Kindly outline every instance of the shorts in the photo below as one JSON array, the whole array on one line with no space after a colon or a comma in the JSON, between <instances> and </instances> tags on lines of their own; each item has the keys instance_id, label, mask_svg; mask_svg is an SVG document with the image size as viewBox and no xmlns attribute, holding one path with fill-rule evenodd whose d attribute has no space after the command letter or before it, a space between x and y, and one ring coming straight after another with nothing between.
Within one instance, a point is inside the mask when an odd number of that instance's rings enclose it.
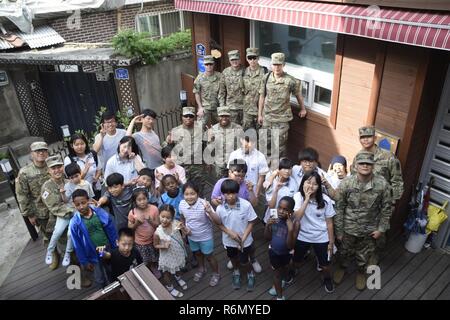
<instances>
[{"instance_id":1,"label":"shorts","mask_svg":"<svg viewBox=\"0 0 450 320\"><path fill-rule=\"evenodd\" d=\"M271 249L270 248L268 252L269 256L269 260L272 267L272 269L276 270L286 266L289 265L290 262L292 258L292 255L288 253L289 254L284 254L280 255L276 253Z\"/></svg>"},{"instance_id":2,"label":"shorts","mask_svg":"<svg viewBox=\"0 0 450 320\"><path fill-rule=\"evenodd\" d=\"M188 238L189 246L192 252L194 253L198 251L202 251L200 252L205 255L209 255L213 253L214 245L214 241L215 240L211 239L204 241L192 241L192 240Z\"/></svg>"},{"instance_id":3,"label":"shorts","mask_svg":"<svg viewBox=\"0 0 450 320\"><path fill-rule=\"evenodd\" d=\"M322 267L330 265L331 261L328 261L328 246L329 242L321 243L310 243L302 241L297 239L295 245L293 261L296 263L302 262L306 253L310 248L312 246L315 254L320 266Z\"/></svg>"},{"instance_id":4,"label":"shorts","mask_svg":"<svg viewBox=\"0 0 450 320\"><path fill-rule=\"evenodd\" d=\"M136 243L135 244L136 249L140 252L138 253L140 253L144 263L157 263L159 260L159 251L154 248L152 244L146 245L140 245Z\"/></svg>"},{"instance_id":5,"label":"shorts","mask_svg":"<svg viewBox=\"0 0 450 320\"><path fill-rule=\"evenodd\" d=\"M244 265L248 263L249 263L249 254L251 251L253 247L253 245L251 245L249 246L244 248L242 251L235 247L225 247L227 252L227 256L231 259L238 257L240 264Z\"/></svg>"}]
</instances>

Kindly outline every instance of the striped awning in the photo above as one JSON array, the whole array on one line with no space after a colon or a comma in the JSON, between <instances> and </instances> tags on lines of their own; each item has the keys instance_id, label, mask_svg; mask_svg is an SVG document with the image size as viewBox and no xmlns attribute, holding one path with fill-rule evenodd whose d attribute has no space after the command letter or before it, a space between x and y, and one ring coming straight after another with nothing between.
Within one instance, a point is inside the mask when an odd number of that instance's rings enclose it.
<instances>
[{"instance_id":1,"label":"striped awning","mask_svg":"<svg viewBox=\"0 0 450 320\"><path fill-rule=\"evenodd\" d=\"M175 7L180 10L238 17L253 20L263 21L359 36L393 42L446 50L450 50L450 12L431 12L385 8L374 6L346 5L330 3L278 0L175 0Z\"/></svg>"}]
</instances>

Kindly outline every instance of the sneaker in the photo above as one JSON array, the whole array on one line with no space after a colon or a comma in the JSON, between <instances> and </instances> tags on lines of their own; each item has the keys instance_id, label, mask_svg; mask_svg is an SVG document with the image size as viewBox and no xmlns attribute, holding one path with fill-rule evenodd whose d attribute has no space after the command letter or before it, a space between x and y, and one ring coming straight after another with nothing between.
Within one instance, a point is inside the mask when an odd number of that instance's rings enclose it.
<instances>
[{"instance_id":1,"label":"sneaker","mask_svg":"<svg viewBox=\"0 0 450 320\"><path fill-rule=\"evenodd\" d=\"M255 276L252 272L251 274L248 274L247 291L250 292L254 290L255 284Z\"/></svg>"},{"instance_id":2,"label":"sneaker","mask_svg":"<svg viewBox=\"0 0 450 320\"><path fill-rule=\"evenodd\" d=\"M241 283L240 274L237 274L233 273L232 278L232 285L233 289L238 290L236 289L240 289L241 285Z\"/></svg>"},{"instance_id":3,"label":"sneaker","mask_svg":"<svg viewBox=\"0 0 450 320\"><path fill-rule=\"evenodd\" d=\"M277 296L276 290L274 286L272 286L271 289L269 289L268 293L272 296ZM283 279L282 281L282 288L285 288L286 284L286 283ZM289 280L291 281L290 283L294 282L293 281L293 279Z\"/></svg>"},{"instance_id":4,"label":"sneaker","mask_svg":"<svg viewBox=\"0 0 450 320\"><path fill-rule=\"evenodd\" d=\"M53 252L48 252L48 250L45 258L45 263L48 265L52 264L53 260Z\"/></svg>"},{"instance_id":5,"label":"sneaker","mask_svg":"<svg viewBox=\"0 0 450 320\"><path fill-rule=\"evenodd\" d=\"M290 279L285 281L283 280L282 284L284 282L286 287L287 287L293 284L294 283L294 279L292 276Z\"/></svg>"},{"instance_id":6,"label":"sneaker","mask_svg":"<svg viewBox=\"0 0 450 320\"><path fill-rule=\"evenodd\" d=\"M52 271L53 270L57 269L59 265L59 261L60 257L59 253L55 250L52 254L52 262L49 267Z\"/></svg>"},{"instance_id":7,"label":"sneaker","mask_svg":"<svg viewBox=\"0 0 450 320\"><path fill-rule=\"evenodd\" d=\"M287 299L283 296L280 298L276 297L275 301L276 300L285 300Z\"/></svg>"},{"instance_id":8,"label":"sneaker","mask_svg":"<svg viewBox=\"0 0 450 320\"><path fill-rule=\"evenodd\" d=\"M342 281L346 270L341 267L337 267L334 273L333 278L335 284L340 284Z\"/></svg>"},{"instance_id":9,"label":"sneaker","mask_svg":"<svg viewBox=\"0 0 450 320\"><path fill-rule=\"evenodd\" d=\"M62 263L62 266L65 267L69 266L71 261L71 254L67 252L64 255Z\"/></svg>"},{"instance_id":10,"label":"sneaker","mask_svg":"<svg viewBox=\"0 0 450 320\"><path fill-rule=\"evenodd\" d=\"M259 262L255 259L252 263L252 266L255 273L261 273L262 269L262 268Z\"/></svg>"},{"instance_id":11,"label":"sneaker","mask_svg":"<svg viewBox=\"0 0 450 320\"><path fill-rule=\"evenodd\" d=\"M233 265L230 259L227 264L227 268L230 270L233 270Z\"/></svg>"},{"instance_id":12,"label":"sneaker","mask_svg":"<svg viewBox=\"0 0 450 320\"><path fill-rule=\"evenodd\" d=\"M357 272L356 279L356 289L360 291L364 290L366 286L366 278L365 274L361 272Z\"/></svg>"},{"instance_id":13,"label":"sneaker","mask_svg":"<svg viewBox=\"0 0 450 320\"><path fill-rule=\"evenodd\" d=\"M332 293L334 292L334 288L333 281L332 282L331 278L326 278L325 280L324 278L324 283L325 291L328 293Z\"/></svg>"}]
</instances>

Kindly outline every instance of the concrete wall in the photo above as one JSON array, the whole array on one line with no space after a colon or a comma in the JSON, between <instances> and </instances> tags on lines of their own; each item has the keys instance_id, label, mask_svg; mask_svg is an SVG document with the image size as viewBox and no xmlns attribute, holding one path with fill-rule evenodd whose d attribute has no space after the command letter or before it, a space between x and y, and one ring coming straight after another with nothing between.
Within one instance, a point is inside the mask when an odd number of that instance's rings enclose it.
<instances>
[{"instance_id":1,"label":"concrete wall","mask_svg":"<svg viewBox=\"0 0 450 320\"><path fill-rule=\"evenodd\" d=\"M190 53L185 53L175 57L167 58L167 60L161 62L156 65L146 66L137 66L134 71L136 86L140 108L142 110L148 108L152 109L158 114L167 110L173 109L175 107L180 106L179 93L181 89L181 73L194 74L194 66L192 62L192 58Z\"/></svg>"},{"instance_id":2,"label":"concrete wall","mask_svg":"<svg viewBox=\"0 0 450 320\"><path fill-rule=\"evenodd\" d=\"M15 88L12 81L11 69L0 66L0 70L6 70L9 78L9 84L5 86L0 86L0 146L9 143L13 140L22 138L30 135L18 100Z\"/></svg>"}]
</instances>

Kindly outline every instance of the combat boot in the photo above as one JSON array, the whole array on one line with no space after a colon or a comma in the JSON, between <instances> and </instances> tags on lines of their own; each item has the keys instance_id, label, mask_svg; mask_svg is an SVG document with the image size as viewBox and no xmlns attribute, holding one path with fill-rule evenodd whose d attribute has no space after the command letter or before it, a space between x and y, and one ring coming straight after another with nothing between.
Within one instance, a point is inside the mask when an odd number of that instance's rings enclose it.
<instances>
[{"instance_id":1,"label":"combat boot","mask_svg":"<svg viewBox=\"0 0 450 320\"><path fill-rule=\"evenodd\" d=\"M334 282L338 285L339 284L341 283L345 274L345 269L343 267L339 266L338 266L335 271L333 277Z\"/></svg>"},{"instance_id":2,"label":"combat boot","mask_svg":"<svg viewBox=\"0 0 450 320\"><path fill-rule=\"evenodd\" d=\"M53 270L57 269L59 265L60 256L56 249L54 250L52 258L52 262L49 266L50 269Z\"/></svg>"},{"instance_id":3,"label":"combat boot","mask_svg":"<svg viewBox=\"0 0 450 320\"><path fill-rule=\"evenodd\" d=\"M356 275L356 289L360 291L364 290L366 287L366 277L364 272L362 272L358 271Z\"/></svg>"}]
</instances>

